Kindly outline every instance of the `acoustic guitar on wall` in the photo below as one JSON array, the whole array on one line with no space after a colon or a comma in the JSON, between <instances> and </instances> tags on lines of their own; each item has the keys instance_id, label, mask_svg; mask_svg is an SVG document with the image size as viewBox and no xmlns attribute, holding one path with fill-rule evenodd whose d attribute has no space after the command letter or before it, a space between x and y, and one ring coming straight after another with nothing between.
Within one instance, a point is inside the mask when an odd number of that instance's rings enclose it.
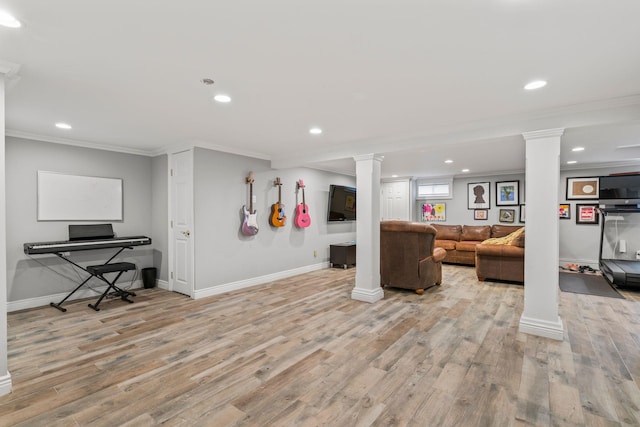
<instances>
[{"instance_id":1,"label":"acoustic guitar on wall","mask_svg":"<svg viewBox=\"0 0 640 427\"><path fill-rule=\"evenodd\" d=\"M281 200L281 190L282 184L279 176L274 182L274 186L278 186L278 202L273 204L271 209L270 224L275 227L282 227L286 224L285 207Z\"/></svg>"},{"instance_id":2,"label":"acoustic guitar on wall","mask_svg":"<svg viewBox=\"0 0 640 427\"><path fill-rule=\"evenodd\" d=\"M258 233L257 216L257 212L253 208L253 197L252 190L254 179L254 175L251 171L246 178L246 183L249 184L250 191L249 204L249 208L248 210L245 204L243 207L244 215L244 219L242 225L241 230L243 234L248 236L252 236Z\"/></svg>"},{"instance_id":3,"label":"acoustic guitar on wall","mask_svg":"<svg viewBox=\"0 0 640 427\"><path fill-rule=\"evenodd\" d=\"M305 186L301 178L298 182L298 188L302 190L302 202L296 206L296 210L295 225L300 228L305 228L310 226L311 220L309 214L308 206L306 205L305 196Z\"/></svg>"}]
</instances>

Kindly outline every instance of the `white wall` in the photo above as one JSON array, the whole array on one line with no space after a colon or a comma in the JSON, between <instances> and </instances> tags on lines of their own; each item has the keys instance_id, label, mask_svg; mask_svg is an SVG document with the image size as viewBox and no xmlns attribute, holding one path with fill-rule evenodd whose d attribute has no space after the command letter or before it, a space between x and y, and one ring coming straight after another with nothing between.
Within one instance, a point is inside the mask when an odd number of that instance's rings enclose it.
<instances>
[{"instance_id":1,"label":"white wall","mask_svg":"<svg viewBox=\"0 0 640 427\"><path fill-rule=\"evenodd\" d=\"M494 175L482 177L456 178L453 182L453 199L439 200L431 200L427 202L446 203L447 221L441 224L482 225L490 225L499 223L499 209L516 209L516 222L508 225L519 225L519 207L496 206L496 181L506 181L519 180L520 204L526 204L524 174L513 175ZM567 220L559 220L559 252L560 264L573 263L581 265L590 265L595 268L598 264L600 233L600 225L575 224L576 204L598 203L597 201L581 200L566 200L566 181L568 177L579 177L602 176L615 173L640 171L640 167L618 167L616 168L600 168L565 171L560 173L558 203L569 203L571 210L571 218ZM616 239L615 226L612 222L605 229L605 246L603 251L604 255L613 255L613 247L616 240L626 239L627 250L625 254L615 253L615 258L633 259L637 250L640 250L640 214L622 214L626 220L618 223L618 238ZM467 210L467 183L490 182L490 193L491 207L488 212L488 220L477 221L473 219L473 210ZM415 202L416 209L415 220L421 221L421 206L425 201L420 200Z\"/></svg>"},{"instance_id":2,"label":"white wall","mask_svg":"<svg viewBox=\"0 0 640 427\"><path fill-rule=\"evenodd\" d=\"M505 181L519 181L520 204L524 203L525 185L524 178L524 174L516 174L512 175L505 175L462 178L457 178L453 180L453 198L440 200L419 200L415 202L415 221L421 221L422 209L422 203L446 203L446 221L441 224L482 225L490 225L499 223L499 213L500 209L515 209L516 213L515 223L505 225L515 225L522 224L518 221L520 206L496 206L496 182ZM490 182L490 207L487 220L474 220L474 211L468 208L467 183Z\"/></svg>"},{"instance_id":3,"label":"white wall","mask_svg":"<svg viewBox=\"0 0 640 427\"><path fill-rule=\"evenodd\" d=\"M355 178L348 176L305 168L281 170L271 170L267 161L204 149L196 147L194 168L195 214L196 289L200 290L307 266L329 262L329 244L355 240L355 223L327 224L327 208L329 185L335 184L355 186ZM250 171L254 171L255 177L253 192L257 199L255 205L259 226L259 234L249 237L241 234L240 229L243 217L241 210L248 201L248 189L244 179ZM310 228L297 229L293 224L295 205L302 200L296 198L296 181L302 177L306 186L305 196L312 222ZM287 222L285 227L273 228L268 223L272 203L277 202L278 190L272 183L278 175L283 180L282 201L286 206Z\"/></svg>"},{"instance_id":4,"label":"white wall","mask_svg":"<svg viewBox=\"0 0 640 427\"><path fill-rule=\"evenodd\" d=\"M612 173L633 172L640 171L640 167L604 168L564 171L560 173L559 203L570 203L571 219L560 220L559 228L560 242L560 259L561 265L565 263L575 263L581 265L590 265L597 268L599 253L599 245L601 229L600 225L582 224L576 224L576 204L598 203L587 200L566 200L566 178L571 177L591 177L608 175ZM623 258L635 256L635 251L640 249L640 228L635 226L640 223L640 214L624 214L623 216L629 220L618 224L620 238L627 239L627 255L616 254L615 258ZM609 242L612 243L612 238L615 234L614 224L607 224L606 230ZM609 254L613 254L613 245L608 246ZM603 250L604 255L608 253Z\"/></svg>"},{"instance_id":5,"label":"white wall","mask_svg":"<svg viewBox=\"0 0 640 427\"><path fill-rule=\"evenodd\" d=\"M86 277L87 273L76 270L69 264L54 255L24 255L23 244L27 242L54 241L68 240L68 225L92 222L54 221L37 221L36 215L37 197L37 170L43 170L80 175L122 178L124 195L124 220L113 222L114 231L120 236L145 235L153 237L151 231L151 161L149 157L7 137L6 153L7 207L7 296L10 304L26 300L69 292ZM122 257L117 259L133 262L140 268L151 266L153 262L151 248L144 246L122 252ZM110 250L72 252L71 259L82 265L98 264L107 260L114 252ZM127 272L121 279L128 280L133 278L133 272ZM97 279L92 279L91 283L102 285Z\"/></svg>"}]
</instances>

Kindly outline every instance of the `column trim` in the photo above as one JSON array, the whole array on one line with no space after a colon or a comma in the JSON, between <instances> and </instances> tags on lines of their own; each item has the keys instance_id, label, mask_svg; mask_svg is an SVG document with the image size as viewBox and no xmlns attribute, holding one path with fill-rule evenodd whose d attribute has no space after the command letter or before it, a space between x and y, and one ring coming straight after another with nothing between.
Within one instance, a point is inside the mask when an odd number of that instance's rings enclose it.
<instances>
[{"instance_id":1,"label":"column trim","mask_svg":"<svg viewBox=\"0 0 640 427\"><path fill-rule=\"evenodd\" d=\"M526 132L522 133L523 137L527 140L552 137L559 137L563 135L565 128L557 128L551 129L534 131Z\"/></svg>"},{"instance_id":2,"label":"column trim","mask_svg":"<svg viewBox=\"0 0 640 427\"><path fill-rule=\"evenodd\" d=\"M551 322L533 318L526 317L522 314L519 324L519 331L523 333L549 338L559 341L563 341L564 337L564 331L562 319L558 318L558 322Z\"/></svg>"},{"instance_id":3,"label":"column trim","mask_svg":"<svg viewBox=\"0 0 640 427\"><path fill-rule=\"evenodd\" d=\"M12 381L10 373L8 373L5 375L0 377L0 396L6 395L12 392Z\"/></svg>"},{"instance_id":4,"label":"column trim","mask_svg":"<svg viewBox=\"0 0 640 427\"><path fill-rule=\"evenodd\" d=\"M375 160L379 162L382 162L383 158L383 156L378 155L370 153L366 153L368 154L364 154L353 156L354 161L358 162L359 161L371 160Z\"/></svg>"},{"instance_id":5,"label":"column trim","mask_svg":"<svg viewBox=\"0 0 640 427\"><path fill-rule=\"evenodd\" d=\"M365 302L372 303L376 302L384 298L384 294L383 290L380 286L378 289L371 290L357 287L352 290L351 297L352 299Z\"/></svg>"}]
</instances>

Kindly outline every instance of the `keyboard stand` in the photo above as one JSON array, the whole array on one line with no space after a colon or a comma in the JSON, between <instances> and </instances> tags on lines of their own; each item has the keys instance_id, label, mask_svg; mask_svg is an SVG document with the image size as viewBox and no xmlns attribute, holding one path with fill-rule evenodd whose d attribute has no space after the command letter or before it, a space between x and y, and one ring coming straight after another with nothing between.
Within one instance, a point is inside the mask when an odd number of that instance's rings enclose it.
<instances>
[{"instance_id":1,"label":"keyboard stand","mask_svg":"<svg viewBox=\"0 0 640 427\"><path fill-rule=\"evenodd\" d=\"M124 290L115 285L116 282L125 271L136 270L136 264L125 262L111 263L111 261L121 253L125 249L132 249L132 247L122 247L110 259L103 264L84 267L78 264L66 257L61 253L56 253L57 256L70 263L89 274L91 276L88 277L58 303L51 302L50 305L63 312L68 311L61 305L93 277L95 277L108 284L107 288L99 298L95 304L88 304L88 306L96 311L101 310L97 307L107 294L111 291L123 300L131 303L135 302L127 298L130 296L137 296L132 292ZM116 277L111 281L104 277L104 274L118 272Z\"/></svg>"}]
</instances>

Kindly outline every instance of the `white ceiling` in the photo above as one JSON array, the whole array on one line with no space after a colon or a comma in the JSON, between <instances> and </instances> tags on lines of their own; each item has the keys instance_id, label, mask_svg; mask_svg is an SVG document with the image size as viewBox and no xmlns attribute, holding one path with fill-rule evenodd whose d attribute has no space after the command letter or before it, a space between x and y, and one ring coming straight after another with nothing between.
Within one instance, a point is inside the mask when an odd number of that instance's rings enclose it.
<instances>
[{"instance_id":1,"label":"white ceiling","mask_svg":"<svg viewBox=\"0 0 640 427\"><path fill-rule=\"evenodd\" d=\"M461 168L470 168L470 174L518 172L524 170L524 144L521 132L564 127L561 160L577 159L577 167L640 163L640 148L616 148L640 143L640 3L636 0L455 0L387 1L377 0L217 1L115 0L0 0L0 6L23 22L22 29L0 28L0 61L18 70L6 95L6 134L89 145L153 155L173 146L195 144L271 159L274 167L309 165L353 174L354 154L373 153L384 155L382 177L460 175ZM534 92L523 91L523 85L534 79L548 80L549 86ZM227 105L210 100L215 93L227 93L234 99ZM53 127L61 120L74 126L68 132ZM315 137L307 132L312 125L322 127L323 134ZM587 148L582 154L569 151L576 144ZM216 80L212 87L201 84L203 77ZM448 157L455 161L449 166L442 162Z\"/></svg>"}]
</instances>

